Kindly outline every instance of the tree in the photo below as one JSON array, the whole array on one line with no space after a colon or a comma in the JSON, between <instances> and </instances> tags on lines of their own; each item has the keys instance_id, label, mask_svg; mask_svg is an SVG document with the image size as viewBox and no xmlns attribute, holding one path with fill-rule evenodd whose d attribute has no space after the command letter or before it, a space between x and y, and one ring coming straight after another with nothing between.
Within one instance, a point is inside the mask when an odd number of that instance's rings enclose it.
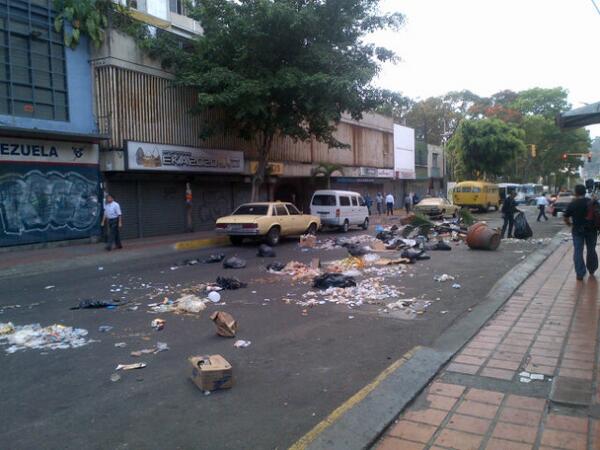
<instances>
[{"instance_id":1,"label":"tree","mask_svg":"<svg viewBox=\"0 0 600 450\"><path fill-rule=\"evenodd\" d=\"M561 87L548 89L542 88L534 88L519 92L516 98L507 105L525 115L538 115L553 119L559 113L570 109L570 105L567 100L568 94L566 90Z\"/></svg>"},{"instance_id":2,"label":"tree","mask_svg":"<svg viewBox=\"0 0 600 450\"><path fill-rule=\"evenodd\" d=\"M337 164L325 163L321 163L310 172L313 178L321 177L325 178L326 185L326 189L331 189L331 177L336 171L343 175L344 174L343 170L343 166Z\"/></svg>"},{"instance_id":3,"label":"tree","mask_svg":"<svg viewBox=\"0 0 600 450\"><path fill-rule=\"evenodd\" d=\"M460 163L459 176L472 179L483 178L491 178L502 175L511 161L519 154L525 152L524 135L523 131L512 125L503 122L497 119L482 119L480 120L463 120L449 143L449 149L456 154Z\"/></svg>"},{"instance_id":4,"label":"tree","mask_svg":"<svg viewBox=\"0 0 600 450\"><path fill-rule=\"evenodd\" d=\"M256 199L260 186L264 181L268 160L276 136L286 136L296 140L316 139L333 147L348 147L334 137L335 128L345 111L358 121L364 111L373 110L379 105L381 94L371 83L382 63L396 58L392 52L365 42L365 37L373 31L401 25L403 18L400 14L380 15L377 10L379 0L199 0L191 10L191 16L202 24L205 33L194 41L187 52L178 52L171 65L176 75L176 83L193 88L198 92L194 113L203 114L209 111L206 130L213 133L220 126L223 131L235 131L241 138L254 143L258 156L258 168L252 179L252 199Z\"/></svg>"}]
</instances>

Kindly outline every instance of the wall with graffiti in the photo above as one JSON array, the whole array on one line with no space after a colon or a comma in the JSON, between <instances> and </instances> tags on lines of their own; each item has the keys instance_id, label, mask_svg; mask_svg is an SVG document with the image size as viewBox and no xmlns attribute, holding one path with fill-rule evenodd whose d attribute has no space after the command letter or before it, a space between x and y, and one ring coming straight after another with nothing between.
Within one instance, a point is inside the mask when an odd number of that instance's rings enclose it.
<instances>
[{"instance_id":1,"label":"wall with graffiti","mask_svg":"<svg viewBox=\"0 0 600 450\"><path fill-rule=\"evenodd\" d=\"M102 204L99 180L99 171L97 166L48 166L25 164L1 164L0 169L0 246L6 246L71 239L83 238L99 234Z\"/></svg>"}]
</instances>

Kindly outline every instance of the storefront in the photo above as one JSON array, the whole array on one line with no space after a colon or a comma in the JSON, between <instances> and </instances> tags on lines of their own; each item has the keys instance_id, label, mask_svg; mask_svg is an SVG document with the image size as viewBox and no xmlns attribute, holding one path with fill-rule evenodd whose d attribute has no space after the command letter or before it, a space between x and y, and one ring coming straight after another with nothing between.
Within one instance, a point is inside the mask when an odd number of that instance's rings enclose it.
<instances>
[{"instance_id":1,"label":"storefront","mask_svg":"<svg viewBox=\"0 0 600 450\"><path fill-rule=\"evenodd\" d=\"M249 200L251 189L250 178L244 175L244 152L165 145L128 141L125 146L122 164L104 164L106 189L120 203L123 214L123 236L127 238L146 237L212 229L217 218L230 213L234 206Z\"/></svg>"},{"instance_id":2,"label":"storefront","mask_svg":"<svg viewBox=\"0 0 600 450\"><path fill-rule=\"evenodd\" d=\"M101 197L98 146L89 142L52 140L48 139L4 136L0 136L0 247L87 238L100 234Z\"/></svg>"}]
</instances>

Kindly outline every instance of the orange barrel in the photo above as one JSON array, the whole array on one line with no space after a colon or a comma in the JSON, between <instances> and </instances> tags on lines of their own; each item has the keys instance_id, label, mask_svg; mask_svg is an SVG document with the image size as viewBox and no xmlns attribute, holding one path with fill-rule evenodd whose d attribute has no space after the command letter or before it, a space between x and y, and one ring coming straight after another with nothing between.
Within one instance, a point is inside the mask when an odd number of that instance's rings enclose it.
<instances>
[{"instance_id":1,"label":"orange barrel","mask_svg":"<svg viewBox=\"0 0 600 450\"><path fill-rule=\"evenodd\" d=\"M495 250L500 246L501 239L499 231L489 227L484 223L480 222L473 225L468 229L466 243L472 249L491 250Z\"/></svg>"}]
</instances>

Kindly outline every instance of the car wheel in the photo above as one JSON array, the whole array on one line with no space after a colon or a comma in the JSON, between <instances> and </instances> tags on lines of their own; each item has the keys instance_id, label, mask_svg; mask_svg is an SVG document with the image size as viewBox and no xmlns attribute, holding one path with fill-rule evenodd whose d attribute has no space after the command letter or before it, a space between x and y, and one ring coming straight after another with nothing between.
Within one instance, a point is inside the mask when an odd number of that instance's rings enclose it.
<instances>
[{"instance_id":1,"label":"car wheel","mask_svg":"<svg viewBox=\"0 0 600 450\"><path fill-rule=\"evenodd\" d=\"M237 246L241 245L243 242L243 237L239 236L229 236L230 241L232 245Z\"/></svg>"},{"instance_id":2,"label":"car wheel","mask_svg":"<svg viewBox=\"0 0 600 450\"><path fill-rule=\"evenodd\" d=\"M311 223L306 231L306 234L312 235L316 235L317 231L317 226L315 223Z\"/></svg>"},{"instance_id":3,"label":"car wheel","mask_svg":"<svg viewBox=\"0 0 600 450\"><path fill-rule=\"evenodd\" d=\"M350 225L348 220L345 220L342 226L341 225L341 230L343 233L347 233L349 230Z\"/></svg>"},{"instance_id":4,"label":"car wheel","mask_svg":"<svg viewBox=\"0 0 600 450\"><path fill-rule=\"evenodd\" d=\"M279 243L280 237L280 229L277 227L272 227L269 231L266 236L266 240L267 244L271 246L275 246Z\"/></svg>"},{"instance_id":5,"label":"car wheel","mask_svg":"<svg viewBox=\"0 0 600 450\"><path fill-rule=\"evenodd\" d=\"M366 218L365 219L361 227L362 227L363 230L367 230L369 226L369 220L370 219Z\"/></svg>"}]
</instances>

